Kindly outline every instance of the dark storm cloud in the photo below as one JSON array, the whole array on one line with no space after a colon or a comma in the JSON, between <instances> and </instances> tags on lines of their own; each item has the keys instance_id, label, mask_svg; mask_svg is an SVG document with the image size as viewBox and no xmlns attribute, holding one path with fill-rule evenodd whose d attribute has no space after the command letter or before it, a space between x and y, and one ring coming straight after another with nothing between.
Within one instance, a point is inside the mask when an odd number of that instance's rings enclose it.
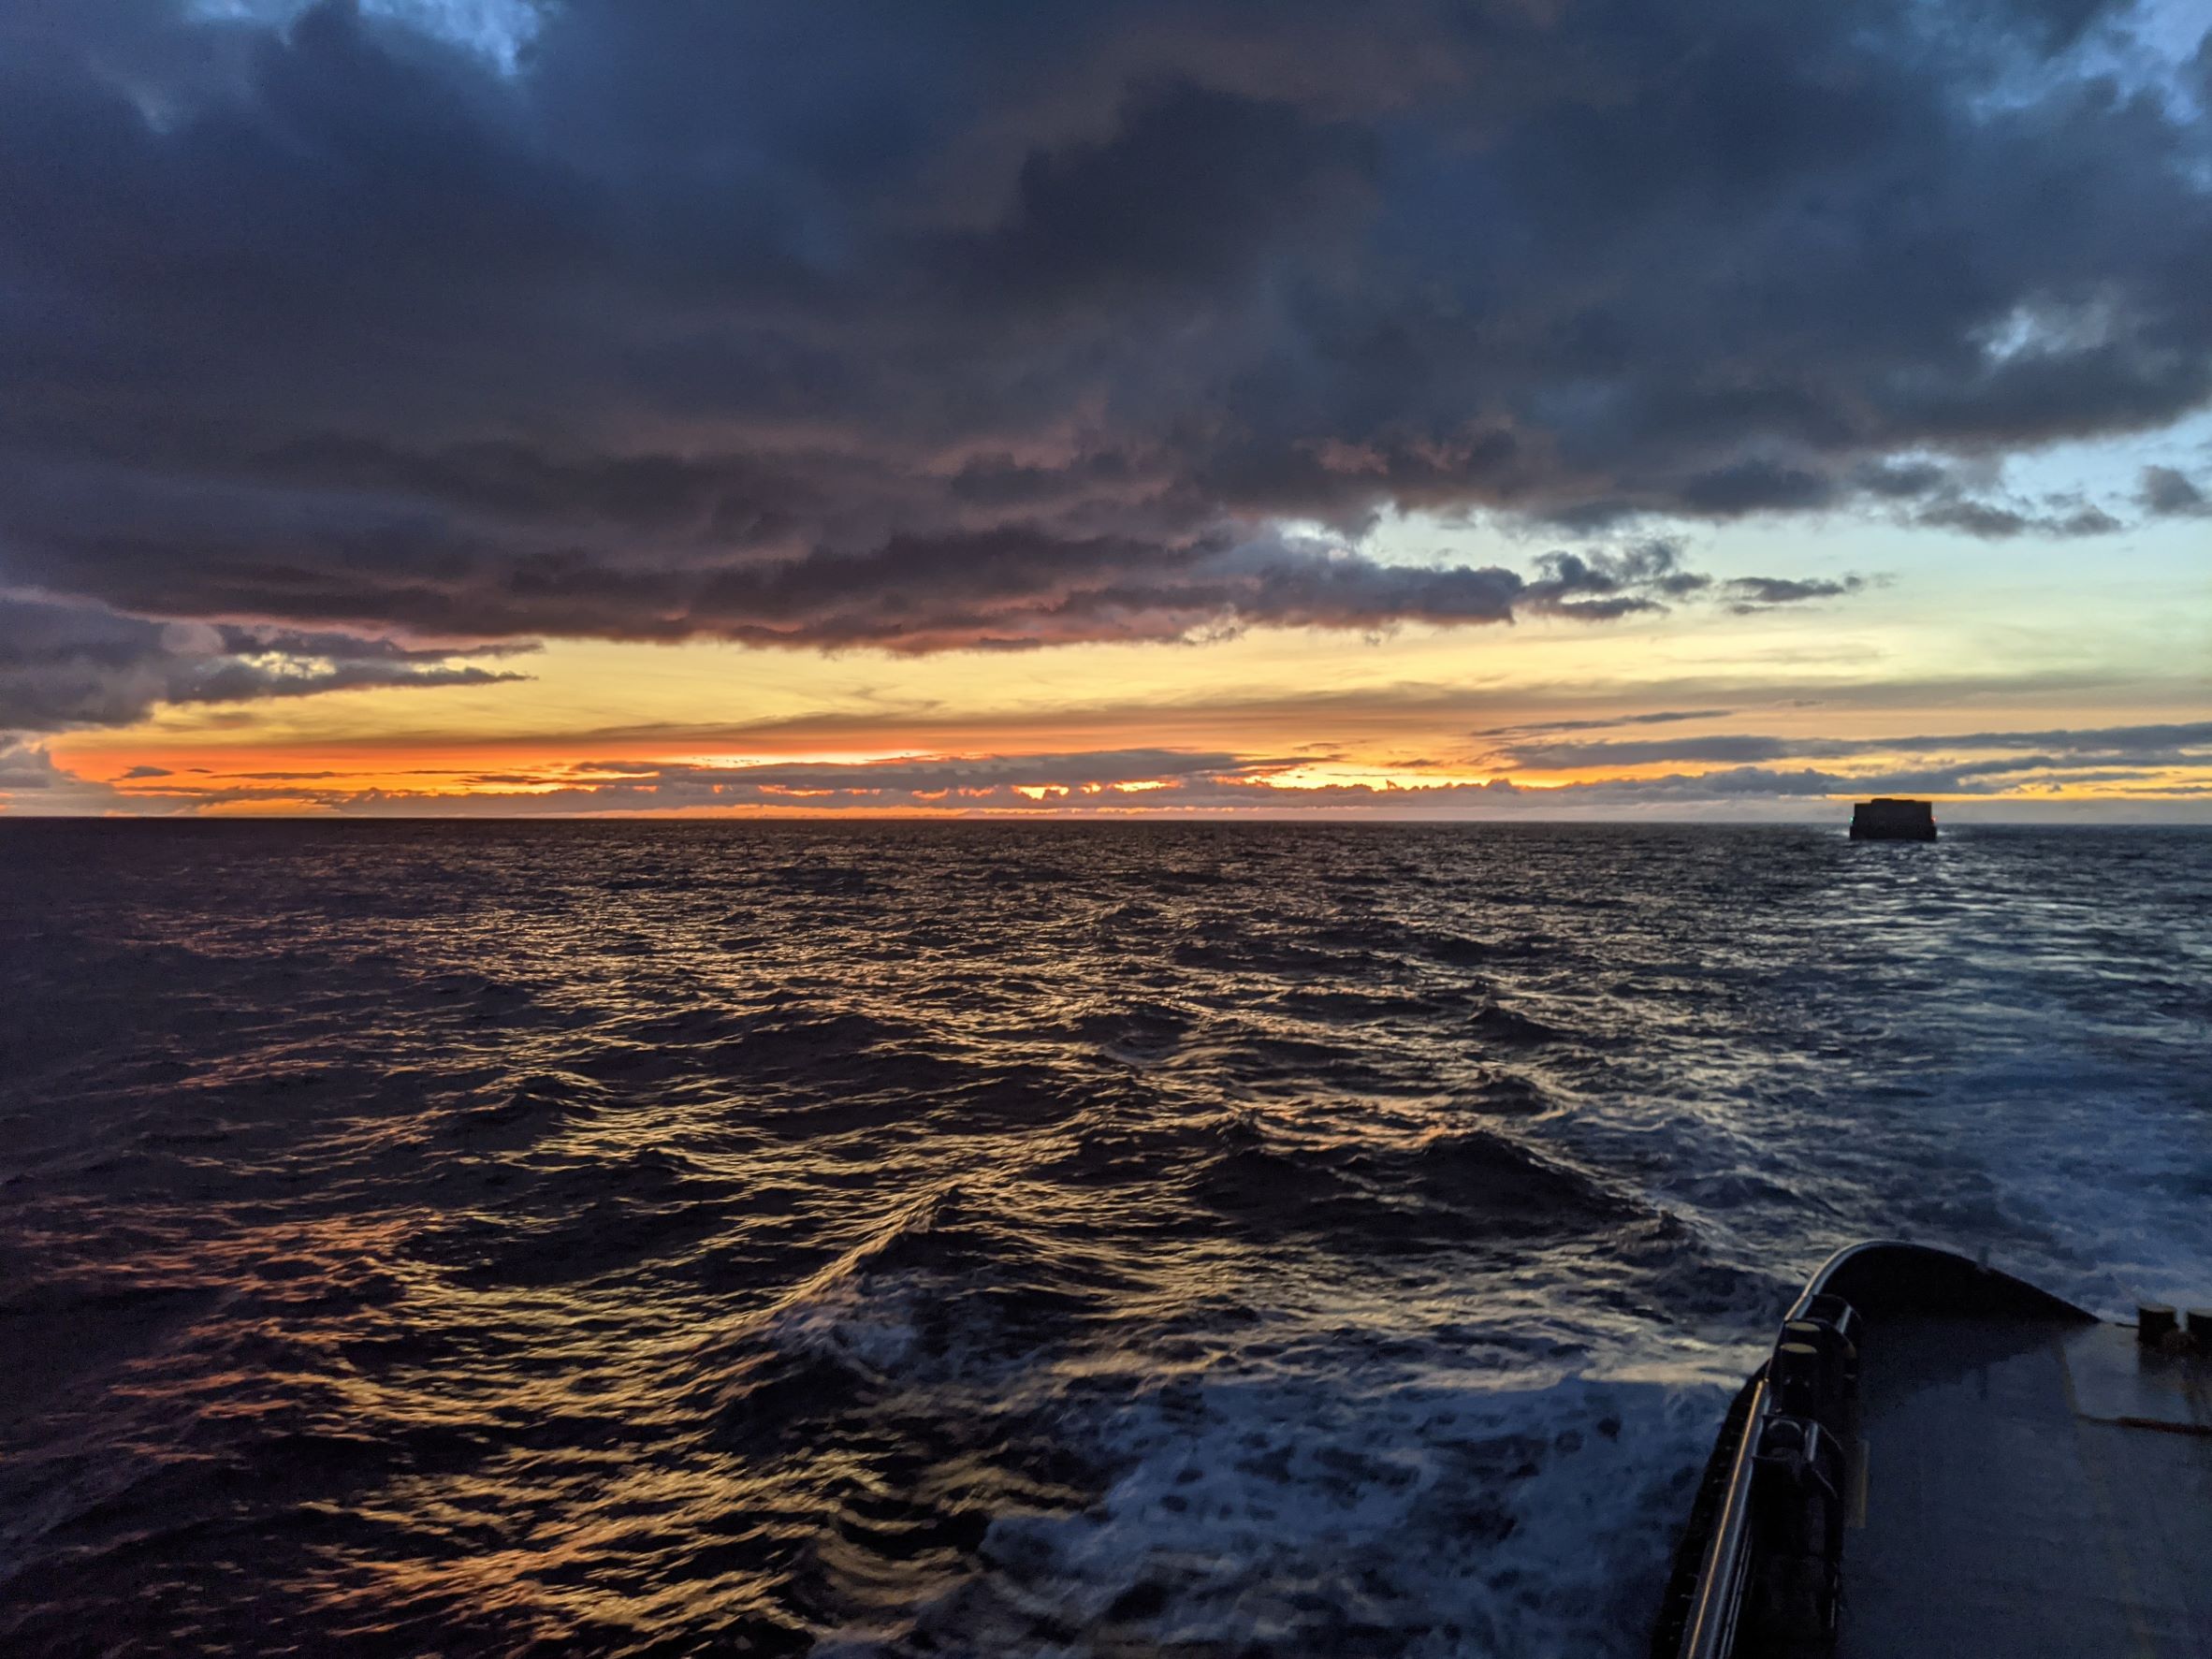
<instances>
[{"instance_id":1,"label":"dark storm cloud","mask_svg":"<svg viewBox=\"0 0 2212 1659\"><path fill-rule=\"evenodd\" d=\"M1688 478L1676 494L1680 504L1693 511L1722 517L1736 516L1766 508L1806 508L1823 506L1837 497L1837 487L1826 475L1807 469L1753 458Z\"/></svg>"},{"instance_id":2,"label":"dark storm cloud","mask_svg":"<svg viewBox=\"0 0 2212 1659\"><path fill-rule=\"evenodd\" d=\"M0 597L0 728L22 732L126 722L142 717L157 703L223 703L372 687L487 684L523 677L455 661L486 648L411 648L387 639L196 622L153 623L88 605ZM493 654L510 654L512 647L496 647Z\"/></svg>"},{"instance_id":3,"label":"dark storm cloud","mask_svg":"<svg viewBox=\"0 0 2212 1659\"><path fill-rule=\"evenodd\" d=\"M1854 471L1851 481L1857 488L1871 496L1895 499L1914 498L1928 495L1950 487L1951 474L1948 469L1933 462L1901 459L1868 463Z\"/></svg>"},{"instance_id":4,"label":"dark storm cloud","mask_svg":"<svg viewBox=\"0 0 2212 1659\"><path fill-rule=\"evenodd\" d=\"M1498 622L1529 611L1602 622L1694 593L1694 572L1606 567L1623 552L1563 554L1530 576L1468 563L1424 571L1301 549L1266 526L1291 517L1354 533L1389 508L1478 509L1579 527L1915 502L1919 521L1984 535L2093 532L2098 509L2030 514L1949 496L1952 462L2169 422L2212 396L2212 226L2203 126L2088 70L2125 7L1999 0L1772 7L1736 0L1302 4L1122 0L1036 8L571 0L548 7L517 65L336 2L245 22L151 0L0 1L0 582L142 614L361 635L683 637L906 649L1203 636L1244 626Z\"/></svg>"},{"instance_id":5,"label":"dark storm cloud","mask_svg":"<svg viewBox=\"0 0 2212 1659\"><path fill-rule=\"evenodd\" d=\"M1171 80L1132 89L1112 135L1029 152L1014 182L1013 199L997 225L955 247L955 268L976 304L1049 313L1085 304L1118 306L1182 294L1210 296L1248 279L1275 240L1362 201L1375 172L1378 138L1359 124L1315 119L1296 107Z\"/></svg>"},{"instance_id":6,"label":"dark storm cloud","mask_svg":"<svg viewBox=\"0 0 2212 1659\"><path fill-rule=\"evenodd\" d=\"M997 531L930 538L895 536L880 551L851 556L813 553L793 561L722 572L698 592L691 614L713 618L718 633L760 643L872 647L908 652L970 647L1014 648L1096 639L1170 640L1265 623L1372 630L1408 617L1450 623L1510 622L1517 601L1539 591L1506 568L1392 566L1272 539L1251 545L1163 550L1149 545L1109 538L1045 546L1025 532Z\"/></svg>"},{"instance_id":7,"label":"dark storm cloud","mask_svg":"<svg viewBox=\"0 0 2212 1659\"><path fill-rule=\"evenodd\" d=\"M2139 499L2145 511L2159 517L2195 517L2212 514L2212 502L2193 481L2176 469L2153 465L2143 469Z\"/></svg>"}]
</instances>

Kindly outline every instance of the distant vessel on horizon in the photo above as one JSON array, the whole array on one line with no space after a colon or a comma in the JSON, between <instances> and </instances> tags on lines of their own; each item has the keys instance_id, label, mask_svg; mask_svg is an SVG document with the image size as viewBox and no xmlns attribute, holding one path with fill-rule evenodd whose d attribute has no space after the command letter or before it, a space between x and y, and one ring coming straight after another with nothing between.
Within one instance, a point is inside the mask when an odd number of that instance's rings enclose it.
<instances>
[{"instance_id":1,"label":"distant vessel on horizon","mask_svg":"<svg viewBox=\"0 0 2212 1659\"><path fill-rule=\"evenodd\" d=\"M1849 834L1851 839L1936 841L1937 826L1929 802L1905 798L1879 797L1855 804Z\"/></svg>"}]
</instances>

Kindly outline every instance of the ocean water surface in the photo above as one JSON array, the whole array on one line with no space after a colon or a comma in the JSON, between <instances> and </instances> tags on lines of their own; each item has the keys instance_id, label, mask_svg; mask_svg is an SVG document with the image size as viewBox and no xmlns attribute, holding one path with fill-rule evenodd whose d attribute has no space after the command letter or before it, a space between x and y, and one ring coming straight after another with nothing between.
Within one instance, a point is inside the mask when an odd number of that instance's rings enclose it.
<instances>
[{"instance_id":1,"label":"ocean water surface","mask_svg":"<svg viewBox=\"0 0 2212 1659\"><path fill-rule=\"evenodd\" d=\"M1833 830L1529 826L0 823L0 1649L10 1652L1625 1655L1640 1652L1672 1538L1721 1411L1797 1282L1833 1246L1870 1234L1959 1244L2103 1310L2212 1292L2212 837L2191 832L1955 829L1937 846L1855 846Z\"/></svg>"}]
</instances>

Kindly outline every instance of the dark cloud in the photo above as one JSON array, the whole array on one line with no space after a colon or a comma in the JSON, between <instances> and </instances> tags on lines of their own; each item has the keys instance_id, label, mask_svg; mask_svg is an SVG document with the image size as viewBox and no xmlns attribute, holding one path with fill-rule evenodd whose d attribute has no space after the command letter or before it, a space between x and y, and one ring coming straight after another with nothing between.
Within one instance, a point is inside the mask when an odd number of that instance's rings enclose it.
<instances>
[{"instance_id":1,"label":"dark cloud","mask_svg":"<svg viewBox=\"0 0 2212 1659\"><path fill-rule=\"evenodd\" d=\"M228 20L158 0L0 0L0 583L130 613L375 637L686 636L901 649L1199 636L1237 626L1501 622L1519 610L1604 621L1693 593L1694 574L1563 554L1530 578L1476 564L1420 572L1287 545L1269 521L1315 520L1348 536L1388 508L1473 509L1579 527L1919 502L1918 522L1994 536L2112 529L2097 508L2030 514L1950 496L1950 468L2051 441L2163 426L2212 397L2212 228L2204 126L2088 70L2125 7L1993 0L1807 7L1629 0L1384 0L1353 15L1314 0L1098 0L1026 11L831 0L802 7L568 0L546 8L517 65L338 1ZM134 707L135 690L36 691L38 707Z\"/></svg>"},{"instance_id":2,"label":"dark cloud","mask_svg":"<svg viewBox=\"0 0 2212 1659\"><path fill-rule=\"evenodd\" d=\"M2096 729L1897 735L1845 739L1723 734L1679 738L1562 740L1538 734L1513 736L1497 749L1494 759L1508 765L1543 770L1700 763L1730 764L1796 759L1831 760L1904 753L1959 755L2015 750L2001 759L1954 765L1944 776L1972 776L2117 762L2137 766L2174 764L2202 764L2212 759L2212 721Z\"/></svg>"},{"instance_id":3,"label":"dark cloud","mask_svg":"<svg viewBox=\"0 0 2212 1659\"><path fill-rule=\"evenodd\" d=\"M0 732L0 796L14 792L44 791L51 788L65 776L60 772L44 748L20 734Z\"/></svg>"},{"instance_id":4,"label":"dark cloud","mask_svg":"<svg viewBox=\"0 0 2212 1659\"><path fill-rule=\"evenodd\" d=\"M935 538L895 537L880 552L845 557L816 552L791 562L721 572L698 591L691 614L712 618L724 635L766 644L866 646L905 652L979 647L1012 648L1096 639L1173 640L1262 624L1373 630L1406 617L1463 625L1510 621L1517 602L1537 590L1503 567L1396 567L1271 538L1245 545L1164 550L1111 538L1041 547L1032 535L1001 531Z\"/></svg>"},{"instance_id":5,"label":"dark cloud","mask_svg":"<svg viewBox=\"0 0 2212 1659\"><path fill-rule=\"evenodd\" d=\"M2139 499L2145 512L2162 517L2196 517L2212 513L2212 502L2195 483L2176 469L2156 465L2145 467L2142 473Z\"/></svg>"},{"instance_id":6,"label":"dark cloud","mask_svg":"<svg viewBox=\"0 0 2212 1659\"><path fill-rule=\"evenodd\" d=\"M1550 720L1479 730L1470 735L1479 738L1505 738L1521 739L1566 733L1617 729L1625 726L1672 723L1729 718L1736 711L1721 708L1681 710L1661 710L1601 719Z\"/></svg>"},{"instance_id":7,"label":"dark cloud","mask_svg":"<svg viewBox=\"0 0 2212 1659\"><path fill-rule=\"evenodd\" d=\"M1722 517L1733 517L1763 509L1798 509L1824 506L1837 497L1835 482L1821 473L1754 458L1689 478L1677 493L1680 503L1692 511Z\"/></svg>"},{"instance_id":8,"label":"dark cloud","mask_svg":"<svg viewBox=\"0 0 2212 1659\"><path fill-rule=\"evenodd\" d=\"M1652 541L1620 551L1550 552L1538 560L1539 577L1525 588L1522 603L1531 610L1591 620L1609 619L1626 615L1665 610L1664 600L1691 597L1711 587L1710 577L1683 568L1680 549L1669 542Z\"/></svg>"},{"instance_id":9,"label":"dark cloud","mask_svg":"<svg viewBox=\"0 0 2212 1659\"><path fill-rule=\"evenodd\" d=\"M51 731L72 726L124 723L140 718L158 703L226 703L358 688L486 684L525 677L456 660L483 652L508 655L515 647L410 647L389 639L263 627L147 621L93 606L9 598L0 593L0 730Z\"/></svg>"},{"instance_id":10,"label":"dark cloud","mask_svg":"<svg viewBox=\"0 0 2212 1659\"><path fill-rule=\"evenodd\" d=\"M2120 521L2095 505L2077 505L2059 512L2030 512L1972 500L1956 499L1923 507L1914 520L1921 526L1956 531L1984 540L2003 540L2027 535L2067 538L2107 534L2124 528Z\"/></svg>"},{"instance_id":11,"label":"dark cloud","mask_svg":"<svg viewBox=\"0 0 2212 1659\"><path fill-rule=\"evenodd\" d=\"M1248 283L1286 235L1311 236L1318 225L1364 206L1375 169L1380 138L1363 125L1320 119L1287 101L1255 98L1171 80L1132 89L1110 135L1030 151L1014 180L1012 198L1000 221L958 248L959 273L976 306L1047 315L1084 306L1142 306L1151 298L1212 297Z\"/></svg>"},{"instance_id":12,"label":"dark cloud","mask_svg":"<svg viewBox=\"0 0 2212 1659\"><path fill-rule=\"evenodd\" d=\"M1930 461L1898 459L1869 463L1855 470L1851 479L1855 488L1871 496L1894 499L1922 497L1951 488L1953 476L1949 469Z\"/></svg>"},{"instance_id":13,"label":"dark cloud","mask_svg":"<svg viewBox=\"0 0 2212 1659\"><path fill-rule=\"evenodd\" d=\"M1804 755L1809 749L1790 739L1754 735L1718 735L1679 739L1606 739L1583 741L1515 741L1499 757L1512 765L1540 769L1564 769L1588 765L1639 765L1656 763L1691 763L1737 764L1772 761ZM1830 752L1814 745L1810 752Z\"/></svg>"},{"instance_id":14,"label":"dark cloud","mask_svg":"<svg viewBox=\"0 0 2212 1659\"><path fill-rule=\"evenodd\" d=\"M2061 749L2138 753L2212 746L2212 720L2078 730L2057 729L2024 732L1984 732L1946 736L1916 736L1878 740L1881 746L1895 749Z\"/></svg>"},{"instance_id":15,"label":"dark cloud","mask_svg":"<svg viewBox=\"0 0 2212 1659\"><path fill-rule=\"evenodd\" d=\"M1732 609L1741 613L1858 593L1868 585L1865 577L1849 574L1841 579L1796 579L1767 577L1747 577L1731 579L1724 586Z\"/></svg>"}]
</instances>

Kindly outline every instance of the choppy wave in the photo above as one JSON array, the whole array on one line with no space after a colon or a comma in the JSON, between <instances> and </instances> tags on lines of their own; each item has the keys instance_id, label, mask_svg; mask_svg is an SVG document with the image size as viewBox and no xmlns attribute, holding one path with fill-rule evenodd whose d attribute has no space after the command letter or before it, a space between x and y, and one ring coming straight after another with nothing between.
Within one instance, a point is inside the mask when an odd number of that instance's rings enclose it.
<instances>
[{"instance_id":1,"label":"choppy wave","mask_svg":"<svg viewBox=\"0 0 2212 1659\"><path fill-rule=\"evenodd\" d=\"M0 1643L12 1652L579 1652L1623 1654L1638 1652L1675 1521L1733 1382L1794 1283L1837 1243L1898 1233L1978 1248L2096 1306L2212 1290L2212 841L2190 833L1961 831L1933 848L1873 848L1799 830L1179 826L195 825L0 824Z\"/></svg>"}]
</instances>

